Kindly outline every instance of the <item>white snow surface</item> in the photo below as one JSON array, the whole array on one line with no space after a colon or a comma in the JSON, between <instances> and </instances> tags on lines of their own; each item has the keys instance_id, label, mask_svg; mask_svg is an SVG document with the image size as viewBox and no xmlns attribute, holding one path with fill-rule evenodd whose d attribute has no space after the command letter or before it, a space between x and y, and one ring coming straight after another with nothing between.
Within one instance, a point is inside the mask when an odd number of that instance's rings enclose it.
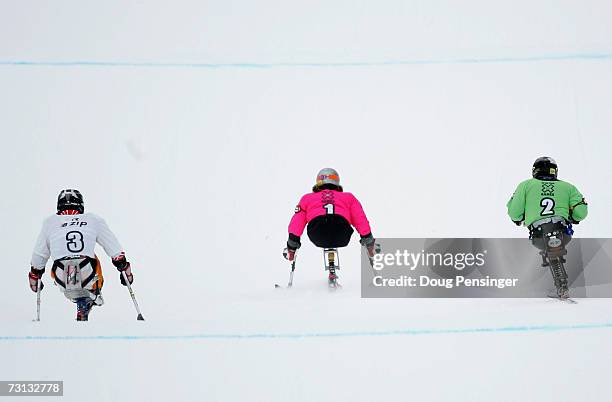
<instances>
[{"instance_id":1,"label":"white snow surface","mask_svg":"<svg viewBox=\"0 0 612 402\"><path fill-rule=\"evenodd\" d=\"M317 1L82 2L60 0L51 2L21 1L3 5L0 15L0 134L3 140L0 248L4 266L0 283L0 380L65 380L65 401L610 401L606 386L612 367L612 302L608 299L584 299L575 306L546 299L360 299L358 241L341 251L341 292L327 291L320 252L304 239L292 290L274 290L274 283L286 284L289 266L281 257L288 222L299 197L311 188L317 169L328 166L338 169L344 188L359 197L378 237L523 237L527 234L508 220L504 206L518 182L529 177L534 158L550 154L560 165L560 177L577 185L590 203L590 217L576 228L579 237L610 237L612 96L612 4L606 1ZM84 194L87 209L104 217L121 241L133 266L135 292L147 321L138 323L128 294L102 249L106 306L93 309L89 323L75 323L75 306L64 299L45 273L41 322L35 324L35 296L26 284L30 255L43 218L53 212L59 189L76 187Z\"/></svg>"}]
</instances>

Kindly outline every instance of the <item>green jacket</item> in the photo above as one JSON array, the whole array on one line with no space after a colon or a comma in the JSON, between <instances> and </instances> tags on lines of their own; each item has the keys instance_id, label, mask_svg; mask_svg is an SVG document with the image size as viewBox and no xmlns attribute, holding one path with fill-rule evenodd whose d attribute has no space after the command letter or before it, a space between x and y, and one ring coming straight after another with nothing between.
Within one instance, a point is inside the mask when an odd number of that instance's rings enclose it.
<instances>
[{"instance_id":1,"label":"green jacket","mask_svg":"<svg viewBox=\"0 0 612 402\"><path fill-rule=\"evenodd\" d=\"M514 222L524 221L525 226L529 226L535 221L548 217L555 216L560 216L569 220L580 221L586 218L588 212L588 208L583 196L574 185L560 180L548 181L533 178L524 181L519 184L513 195L507 204L508 214Z\"/></svg>"}]
</instances>

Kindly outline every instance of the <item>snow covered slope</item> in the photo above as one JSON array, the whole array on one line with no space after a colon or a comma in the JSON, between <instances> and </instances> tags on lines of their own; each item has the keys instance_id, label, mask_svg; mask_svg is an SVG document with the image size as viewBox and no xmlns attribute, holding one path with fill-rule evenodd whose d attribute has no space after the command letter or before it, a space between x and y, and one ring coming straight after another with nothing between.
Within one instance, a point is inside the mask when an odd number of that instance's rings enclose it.
<instances>
[{"instance_id":1,"label":"snow covered slope","mask_svg":"<svg viewBox=\"0 0 612 402\"><path fill-rule=\"evenodd\" d=\"M580 237L610 237L612 194L610 161L612 121L612 6L605 1L469 2L323 1L300 3L268 1L101 3L58 1L46 4L25 1L5 6L0 14L0 94L3 188L1 204L3 279L0 283L0 380L65 380L65 401L101 401L202 400L206 401L539 400L607 401L598 388L608 376L612 354L611 301L587 299L574 307L549 300L364 300L359 297L359 248L356 241L341 253L343 290L332 295L326 290L319 251L307 244L301 251L293 291L274 291L273 283L286 281L288 268L280 253L286 240L286 225L301 194L309 190L319 167L332 166L339 170L345 189L358 195L378 237L521 237L527 234L506 219L505 203L518 182L529 176L532 160L544 154L557 158L561 177L576 184L590 203L590 218L576 229ZM74 186L84 193L87 209L105 217L125 247L134 268L134 287L147 322L136 322L131 302L108 258L103 258L106 306L93 311L90 323L76 325L73 308L52 285L43 290L43 321L32 324L36 302L26 280L31 249L43 218L52 212L59 189Z\"/></svg>"}]
</instances>

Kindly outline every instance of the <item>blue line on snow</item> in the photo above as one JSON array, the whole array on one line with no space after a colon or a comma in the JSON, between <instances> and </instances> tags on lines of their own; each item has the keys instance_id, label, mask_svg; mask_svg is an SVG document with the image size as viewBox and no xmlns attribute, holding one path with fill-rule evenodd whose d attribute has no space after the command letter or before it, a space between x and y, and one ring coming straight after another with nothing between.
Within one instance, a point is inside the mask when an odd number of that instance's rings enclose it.
<instances>
[{"instance_id":1,"label":"blue line on snow","mask_svg":"<svg viewBox=\"0 0 612 402\"><path fill-rule=\"evenodd\" d=\"M52 67L129 67L152 68L207 68L211 69L230 68L250 69L284 67L367 67L413 65L450 64L472 64L495 63L555 61L578 60L612 60L612 53L581 53L577 54L567 54L514 57L482 57L447 59L423 59L388 61L325 62L288 62L266 63L202 63L168 62L92 61L54 61L0 60L0 66L29 66Z\"/></svg>"},{"instance_id":2,"label":"blue line on snow","mask_svg":"<svg viewBox=\"0 0 612 402\"><path fill-rule=\"evenodd\" d=\"M106 335L84 336L0 336L0 341L42 341L57 340L68 341L91 340L212 340L241 340L264 339L292 339L315 338L362 337L421 335L473 334L482 333L514 333L537 332L551 332L575 330L602 329L612 329L612 323L601 323L599 324L552 325L520 326L443 329L411 329L388 331L373 331L302 333L268 333L204 334L182 335Z\"/></svg>"}]
</instances>

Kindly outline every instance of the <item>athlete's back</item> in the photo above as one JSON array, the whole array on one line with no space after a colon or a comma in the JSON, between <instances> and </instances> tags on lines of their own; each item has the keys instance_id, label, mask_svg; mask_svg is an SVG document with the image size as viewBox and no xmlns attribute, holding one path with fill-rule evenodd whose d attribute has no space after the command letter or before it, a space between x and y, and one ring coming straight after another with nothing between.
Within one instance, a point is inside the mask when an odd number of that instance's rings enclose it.
<instances>
[{"instance_id":1,"label":"athlete's back","mask_svg":"<svg viewBox=\"0 0 612 402\"><path fill-rule=\"evenodd\" d=\"M294 215L289 225L289 232L297 236L301 236L304 229L305 225L322 216L331 215L338 215L345 219L348 223L356 228L360 235L367 235L371 233L370 225L360 203L353 194L336 190L329 189L316 192L308 193L301 198L298 204Z\"/></svg>"},{"instance_id":2,"label":"athlete's back","mask_svg":"<svg viewBox=\"0 0 612 402\"><path fill-rule=\"evenodd\" d=\"M42 229L35 246L32 258L32 265L36 268L43 268L50 257L53 261L68 257L80 255L95 258L95 246L98 242L110 257L116 257L122 252L122 248L114 234L110 230L103 219L93 213L85 213L74 215L52 215L44 221Z\"/></svg>"},{"instance_id":3,"label":"athlete's back","mask_svg":"<svg viewBox=\"0 0 612 402\"><path fill-rule=\"evenodd\" d=\"M558 216L570 221L577 222L586 218L588 211L583 195L579 192L575 186L567 182L560 180L543 180L536 178L531 178L520 183L514 193L511 199L507 202L508 213L511 219L516 222L524 221L527 227L538 220L554 216Z\"/></svg>"}]
</instances>

